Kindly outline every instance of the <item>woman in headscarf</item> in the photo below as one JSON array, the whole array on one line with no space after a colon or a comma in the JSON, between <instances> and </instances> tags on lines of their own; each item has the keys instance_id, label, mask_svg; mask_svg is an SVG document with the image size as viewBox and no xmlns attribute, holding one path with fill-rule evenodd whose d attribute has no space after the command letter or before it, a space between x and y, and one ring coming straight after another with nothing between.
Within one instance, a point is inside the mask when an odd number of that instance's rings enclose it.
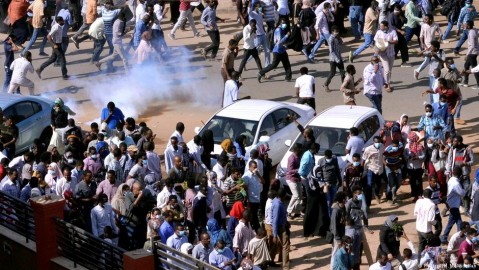
<instances>
[{"instance_id":1,"label":"woman in headscarf","mask_svg":"<svg viewBox=\"0 0 479 270\"><path fill-rule=\"evenodd\" d=\"M401 125L400 126L401 134L403 139L402 141L404 145L407 141L408 136L411 130L411 128L409 124L408 123L409 118L408 115L404 114L403 113L397 122Z\"/></svg>"},{"instance_id":2,"label":"woman in headscarf","mask_svg":"<svg viewBox=\"0 0 479 270\"><path fill-rule=\"evenodd\" d=\"M45 177L45 181L47 185L45 189L45 193L48 194L55 193L56 191L56 183L59 179L63 178L63 175L57 163L53 162L48 166L48 172L46 176ZM62 194L57 194L58 196L62 196Z\"/></svg>"},{"instance_id":3,"label":"woman in headscarf","mask_svg":"<svg viewBox=\"0 0 479 270\"><path fill-rule=\"evenodd\" d=\"M112 199L111 204L112 208L115 213L116 224L119 229L119 237L118 246L123 248L127 248L129 244L128 237L127 226L125 226L125 222L127 211L127 207L125 199L126 193L130 192L130 188L127 184L123 183L118 188L113 198Z\"/></svg>"},{"instance_id":4,"label":"woman in headscarf","mask_svg":"<svg viewBox=\"0 0 479 270\"><path fill-rule=\"evenodd\" d=\"M191 243L183 243L180 248L181 253L185 254L186 255L190 255L190 256L192 255L192 251L194 247Z\"/></svg>"},{"instance_id":5,"label":"woman in headscarf","mask_svg":"<svg viewBox=\"0 0 479 270\"><path fill-rule=\"evenodd\" d=\"M219 224L224 224L225 216L226 218L226 213L223 206L222 199L222 192L220 188L218 186L218 181L216 172L211 171L208 175L208 181L209 191L213 191L211 192L213 193L208 195L212 197L212 202L210 206L211 210L208 214L208 218L215 218Z\"/></svg>"},{"instance_id":6,"label":"woman in headscarf","mask_svg":"<svg viewBox=\"0 0 479 270\"><path fill-rule=\"evenodd\" d=\"M243 216L245 209L242 201L236 201L233 205L231 210L230 211L230 217L227 224L227 231L231 239L233 239L235 234L235 229L236 227L239 223L239 221Z\"/></svg>"},{"instance_id":7,"label":"woman in headscarf","mask_svg":"<svg viewBox=\"0 0 479 270\"><path fill-rule=\"evenodd\" d=\"M224 241L225 245L229 248L232 249L232 241L229 234L223 229L221 227L216 219L212 218L210 218L207 223L207 232L210 236L211 240L211 246L215 246L217 241L220 240Z\"/></svg>"},{"instance_id":8,"label":"woman in headscarf","mask_svg":"<svg viewBox=\"0 0 479 270\"><path fill-rule=\"evenodd\" d=\"M8 8L8 15L10 20L10 24L12 32L15 37L15 44L19 45L23 44L26 40L28 36L27 11L30 4L28 0L12 0Z\"/></svg>"},{"instance_id":9,"label":"woman in headscarf","mask_svg":"<svg viewBox=\"0 0 479 270\"><path fill-rule=\"evenodd\" d=\"M210 130L204 130L206 131L202 134L202 138L203 152L201 156L201 160L210 171L212 169L211 162L211 154L214 150L214 136L212 131Z\"/></svg>"},{"instance_id":10,"label":"woman in headscarf","mask_svg":"<svg viewBox=\"0 0 479 270\"><path fill-rule=\"evenodd\" d=\"M398 217L395 215L391 215L386 218L385 224L381 227L379 235L380 243L377 250L377 260L382 253L387 254L388 256L392 255L393 259L390 259L392 266L399 266L398 256L400 256L400 238L402 235L402 231L396 225L398 221Z\"/></svg>"},{"instance_id":11,"label":"woman in headscarf","mask_svg":"<svg viewBox=\"0 0 479 270\"><path fill-rule=\"evenodd\" d=\"M408 134L408 144L406 144L404 152L405 158L406 156L407 170L409 177L409 181L411 188L411 197L414 197L413 203L422 195L423 191L422 179L423 171L422 165L425 158L425 153L423 145L419 141L419 137L416 132L413 131Z\"/></svg>"},{"instance_id":12,"label":"woman in headscarf","mask_svg":"<svg viewBox=\"0 0 479 270\"><path fill-rule=\"evenodd\" d=\"M271 178L270 176L273 165L272 166L272 161L269 157L268 153L270 149L268 143L264 142L261 142L258 146L257 148L258 152L258 157L263 163L263 178L264 180L263 189L261 193L260 199L260 203L261 209L265 210L265 207L268 196L267 196L271 182Z\"/></svg>"},{"instance_id":13,"label":"woman in headscarf","mask_svg":"<svg viewBox=\"0 0 479 270\"><path fill-rule=\"evenodd\" d=\"M330 224L330 220L329 216L328 211L325 193L323 191L324 186L320 183L324 181L322 181L321 172L321 167L317 164L313 170L314 177L309 177L306 189L307 191L307 200L306 207L303 224L303 233L305 237L315 236L325 236Z\"/></svg>"},{"instance_id":14,"label":"woman in headscarf","mask_svg":"<svg viewBox=\"0 0 479 270\"><path fill-rule=\"evenodd\" d=\"M447 196L447 185L446 178L444 173L448 155L448 151L441 141L436 139L432 137L429 137L426 142L425 155L426 153L424 162L425 166L428 170L428 176L429 180L432 176L436 176L440 189L441 198Z\"/></svg>"}]
</instances>

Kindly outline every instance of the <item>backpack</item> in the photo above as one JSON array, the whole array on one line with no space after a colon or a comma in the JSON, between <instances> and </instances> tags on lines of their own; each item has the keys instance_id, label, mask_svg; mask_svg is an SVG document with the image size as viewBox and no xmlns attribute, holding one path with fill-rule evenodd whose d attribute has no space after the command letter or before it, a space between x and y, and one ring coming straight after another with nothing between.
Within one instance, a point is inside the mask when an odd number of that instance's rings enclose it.
<instances>
[{"instance_id":1,"label":"backpack","mask_svg":"<svg viewBox=\"0 0 479 270\"><path fill-rule=\"evenodd\" d=\"M442 6L441 12L440 10L441 15L447 16L453 8L453 7L455 4L455 0L446 0Z\"/></svg>"}]
</instances>

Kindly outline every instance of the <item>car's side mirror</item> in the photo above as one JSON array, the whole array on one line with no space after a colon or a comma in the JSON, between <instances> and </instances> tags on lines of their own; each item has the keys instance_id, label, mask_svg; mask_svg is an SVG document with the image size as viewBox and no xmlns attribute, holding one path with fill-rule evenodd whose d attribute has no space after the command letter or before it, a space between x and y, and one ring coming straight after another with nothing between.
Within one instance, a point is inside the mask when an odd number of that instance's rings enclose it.
<instances>
[{"instance_id":1,"label":"car's side mirror","mask_svg":"<svg viewBox=\"0 0 479 270\"><path fill-rule=\"evenodd\" d=\"M201 127L195 127L194 130L196 134L199 134L200 128Z\"/></svg>"},{"instance_id":2,"label":"car's side mirror","mask_svg":"<svg viewBox=\"0 0 479 270\"><path fill-rule=\"evenodd\" d=\"M292 143L292 141L288 139L288 140L285 141L285 145L288 147L290 147Z\"/></svg>"}]
</instances>

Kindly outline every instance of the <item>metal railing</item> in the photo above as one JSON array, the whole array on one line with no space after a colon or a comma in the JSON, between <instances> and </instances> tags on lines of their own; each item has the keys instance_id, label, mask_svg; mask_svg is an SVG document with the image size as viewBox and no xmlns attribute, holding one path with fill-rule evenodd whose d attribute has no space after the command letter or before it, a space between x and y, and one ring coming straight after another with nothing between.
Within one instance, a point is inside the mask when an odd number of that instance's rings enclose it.
<instances>
[{"instance_id":1,"label":"metal railing","mask_svg":"<svg viewBox=\"0 0 479 270\"><path fill-rule=\"evenodd\" d=\"M78 264L88 269L96 270L103 269L114 270L116 269L123 270L123 256L124 250L105 241L100 238L95 236L84 230L62 220L58 218L54 218L56 225L56 231L58 251L60 255L74 262L74 268Z\"/></svg>"},{"instance_id":2,"label":"metal railing","mask_svg":"<svg viewBox=\"0 0 479 270\"><path fill-rule=\"evenodd\" d=\"M188 255L184 254L177 250L167 246L162 243L158 240L153 242L152 248L155 259L155 269L161 269L159 270L168 269L195 270L220 270L216 267L192 257Z\"/></svg>"},{"instance_id":3,"label":"metal railing","mask_svg":"<svg viewBox=\"0 0 479 270\"><path fill-rule=\"evenodd\" d=\"M1 225L21 235L25 236L26 242L27 244L30 240L35 241L35 230L33 210L31 206L24 202L1 191L0 192L0 225Z\"/></svg>"}]
</instances>

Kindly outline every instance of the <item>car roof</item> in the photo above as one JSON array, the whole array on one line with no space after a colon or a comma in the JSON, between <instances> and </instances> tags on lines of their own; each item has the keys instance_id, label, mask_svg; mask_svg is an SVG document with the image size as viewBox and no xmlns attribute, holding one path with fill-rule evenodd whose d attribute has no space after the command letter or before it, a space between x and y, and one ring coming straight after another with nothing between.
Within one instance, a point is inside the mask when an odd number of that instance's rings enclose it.
<instances>
[{"instance_id":1,"label":"car roof","mask_svg":"<svg viewBox=\"0 0 479 270\"><path fill-rule=\"evenodd\" d=\"M316 126L334 127L348 129L352 127L361 119L370 116L375 115L379 112L377 110L369 107L360 106L342 105L337 105L329 108L321 112L307 124L315 127Z\"/></svg>"},{"instance_id":2,"label":"car roof","mask_svg":"<svg viewBox=\"0 0 479 270\"><path fill-rule=\"evenodd\" d=\"M216 114L218 116L235 118L239 119L259 121L264 114L273 109L283 107L290 103L284 102L278 102L266 100L247 99L249 100L241 100L234 103L224 108Z\"/></svg>"},{"instance_id":3,"label":"car roof","mask_svg":"<svg viewBox=\"0 0 479 270\"><path fill-rule=\"evenodd\" d=\"M43 97L37 96L28 96L13 94L4 93L0 93L0 108L4 109L5 108L15 103L22 101L34 101L41 102L49 104L53 104L53 101Z\"/></svg>"}]
</instances>

